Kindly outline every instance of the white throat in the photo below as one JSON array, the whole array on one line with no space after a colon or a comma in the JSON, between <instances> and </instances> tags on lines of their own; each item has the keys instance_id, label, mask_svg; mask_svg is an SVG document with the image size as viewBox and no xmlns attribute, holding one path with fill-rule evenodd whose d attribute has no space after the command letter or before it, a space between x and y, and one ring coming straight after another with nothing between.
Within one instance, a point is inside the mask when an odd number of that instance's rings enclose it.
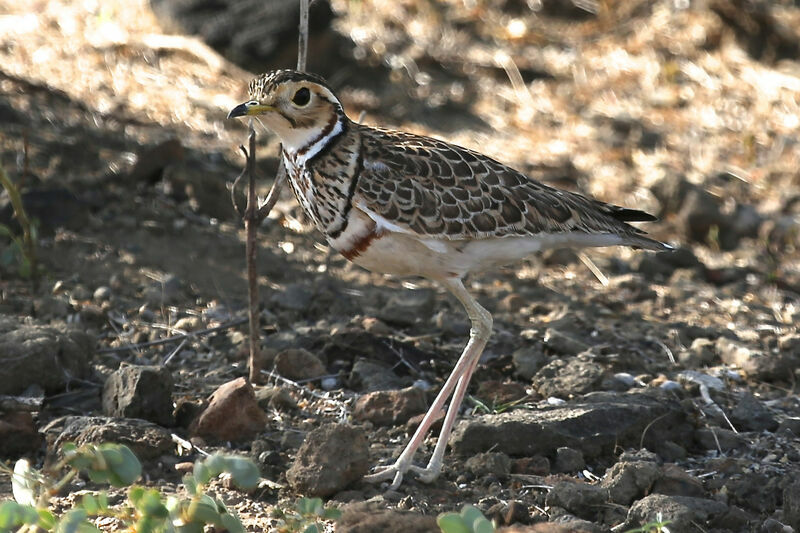
<instances>
[{"instance_id":1,"label":"white throat","mask_svg":"<svg viewBox=\"0 0 800 533\"><path fill-rule=\"evenodd\" d=\"M301 129L291 129L288 134L282 137L283 148L292 158L297 166L301 166L320 152L329 142L343 131L343 120L337 120L332 126L326 125L323 130Z\"/></svg>"}]
</instances>

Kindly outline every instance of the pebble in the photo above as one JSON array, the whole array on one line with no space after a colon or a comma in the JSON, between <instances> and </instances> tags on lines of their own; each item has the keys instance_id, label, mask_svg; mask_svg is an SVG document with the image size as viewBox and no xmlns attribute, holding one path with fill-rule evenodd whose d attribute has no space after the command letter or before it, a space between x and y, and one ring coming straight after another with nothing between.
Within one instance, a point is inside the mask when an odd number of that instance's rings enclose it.
<instances>
[{"instance_id":1,"label":"pebble","mask_svg":"<svg viewBox=\"0 0 800 533\"><path fill-rule=\"evenodd\" d=\"M110 300L112 293L111 287L106 286L101 286L96 288L93 294L93 299L98 302L106 301Z\"/></svg>"}]
</instances>

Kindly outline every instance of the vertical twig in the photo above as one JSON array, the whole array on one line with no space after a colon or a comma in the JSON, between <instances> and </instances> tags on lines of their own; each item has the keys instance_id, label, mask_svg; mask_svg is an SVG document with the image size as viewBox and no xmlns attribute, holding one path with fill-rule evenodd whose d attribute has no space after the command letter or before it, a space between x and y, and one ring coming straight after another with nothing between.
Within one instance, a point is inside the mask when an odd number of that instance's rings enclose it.
<instances>
[{"instance_id":1,"label":"vertical twig","mask_svg":"<svg viewBox=\"0 0 800 533\"><path fill-rule=\"evenodd\" d=\"M287 177L282 157L277 174L266 200L260 206L255 191L256 136L252 117L249 122L249 152L243 148L246 158L246 166L244 172L248 177L247 204L243 215L246 235L246 256L249 304L249 344L248 375L250 383L255 383L261 377L260 356L260 317L256 263L257 251L257 227L267 216L276 202ZM300 0L300 15L297 70L304 71L306 67L308 42L309 0ZM236 204L233 191L232 198L235 208Z\"/></svg>"},{"instance_id":2,"label":"vertical twig","mask_svg":"<svg viewBox=\"0 0 800 533\"><path fill-rule=\"evenodd\" d=\"M309 0L301 0L300 5L300 19L299 26L298 49L297 71L303 71L306 69L307 59L308 37L309 13Z\"/></svg>"}]
</instances>

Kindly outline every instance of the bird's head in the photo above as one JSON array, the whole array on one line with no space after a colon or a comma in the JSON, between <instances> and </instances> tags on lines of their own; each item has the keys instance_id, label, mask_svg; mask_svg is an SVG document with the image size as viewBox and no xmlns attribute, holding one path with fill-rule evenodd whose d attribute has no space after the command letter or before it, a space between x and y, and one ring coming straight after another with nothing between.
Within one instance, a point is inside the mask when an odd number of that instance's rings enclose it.
<instances>
[{"instance_id":1,"label":"bird's head","mask_svg":"<svg viewBox=\"0 0 800 533\"><path fill-rule=\"evenodd\" d=\"M296 152L318 138L323 132L331 130L337 123L346 119L341 104L327 84L320 76L291 70L279 70L263 74L252 80L249 86L249 100L233 108L228 114L228 118L247 116L259 116L267 128L279 136L285 149L290 152Z\"/></svg>"}]
</instances>

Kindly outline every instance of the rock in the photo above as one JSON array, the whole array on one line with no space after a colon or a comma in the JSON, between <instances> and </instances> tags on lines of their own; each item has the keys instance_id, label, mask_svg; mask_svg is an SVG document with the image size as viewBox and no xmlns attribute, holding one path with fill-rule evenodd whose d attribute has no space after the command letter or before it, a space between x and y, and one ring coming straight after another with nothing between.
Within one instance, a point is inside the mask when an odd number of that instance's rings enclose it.
<instances>
[{"instance_id":1,"label":"rock","mask_svg":"<svg viewBox=\"0 0 800 533\"><path fill-rule=\"evenodd\" d=\"M489 475L493 475L498 478L503 479L507 477L511 470L511 459L505 453L495 452L478 453L465 461L465 467L474 475L478 477Z\"/></svg>"},{"instance_id":2,"label":"rock","mask_svg":"<svg viewBox=\"0 0 800 533\"><path fill-rule=\"evenodd\" d=\"M588 349L589 345L569 334L553 327L549 327L546 331L543 339L546 346L558 354L569 356L578 354Z\"/></svg>"},{"instance_id":3,"label":"rock","mask_svg":"<svg viewBox=\"0 0 800 533\"><path fill-rule=\"evenodd\" d=\"M173 138L162 142L154 146L148 146L141 149L136 155L136 159L132 169L130 170L128 178L129 182L143 182L152 185L161 179L165 168L169 166L183 161L185 156L185 152L180 140Z\"/></svg>"},{"instance_id":4,"label":"rock","mask_svg":"<svg viewBox=\"0 0 800 533\"><path fill-rule=\"evenodd\" d=\"M588 459L612 452L616 446L639 445L644 434L644 446L657 451L668 441L683 442L691 435L691 428L685 419L685 411L678 402L665 393L654 390L626 393L593 393L578 401L542 407L534 411L521 410L492 415L479 416L459 421L450 440L454 452L469 455L492 449L513 456L551 455L559 447L565 446L581 451ZM659 425L651 425L652 420L661 416Z\"/></svg>"},{"instance_id":5,"label":"rock","mask_svg":"<svg viewBox=\"0 0 800 533\"><path fill-rule=\"evenodd\" d=\"M590 520L596 517L598 510L608 503L609 495L608 490L604 487L569 481L560 481L555 483L546 497L546 505L551 506L557 506L565 509L577 516Z\"/></svg>"},{"instance_id":6,"label":"rock","mask_svg":"<svg viewBox=\"0 0 800 533\"><path fill-rule=\"evenodd\" d=\"M275 386L273 387L260 387L255 390L255 395L258 403L261 408L266 410L271 408L280 411L289 411L297 409L297 403L288 391L284 387Z\"/></svg>"},{"instance_id":7,"label":"rock","mask_svg":"<svg viewBox=\"0 0 800 533\"><path fill-rule=\"evenodd\" d=\"M352 483L361 479L369 471L368 443L363 430L342 424L326 424L309 433L296 455L294 462L286 474L287 479L293 489L309 496L327 497L339 492Z\"/></svg>"},{"instance_id":8,"label":"rock","mask_svg":"<svg viewBox=\"0 0 800 533\"><path fill-rule=\"evenodd\" d=\"M549 267L560 266L566 266L577 263L579 260L578 254L572 248L557 248L553 249L547 250L542 254L542 261L544 265Z\"/></svg>"},{"instance_id":9,"label":"rock","mask_svg":"<svg viewBox=\"0 0 800 533\"><path fill-rule=\"evenodd\" d=\"M496 529L497 533L603 533L607 530L593 523L573 517L569 517L572 519L562 522L541 522L530 526L515 525Z\"/></svg>"},{"instance_id":10,"label":"rock","mask_svg":"<svg viewBox=\"0 0 800 533\"><path fill-rule=\"evenodd\" d=\"M285 350L277 354L274 361L276 371L282 376L292 380L301 380L318 378L328 373L324 363L315 355L307 350L299 348Z\"/></svg>"},{"instance_id":11,"label":"rock","mask_svg":"<svg viewBox=\"0 0 800 533\"><path fill-rule=\"evenodd\" d=\"M89 213L88 206L71 191L62 187L53 188L34 188L21 192L20 197L24 210L30 220L35 220L37 224L36 229L38 235L49 237L55 234L57 229L64 228L77 232L85 229L89 221ZM16 235L21 233L21 229L14 214L14 210L7 195L1 195L0 200L0 225L9 226Z\"/></svg>"},{"instance_id":12,"label":"rock","mask_svg":"<svg viewBox=\"0 0 800 533\"><path fill-rule=\"evenodd\" d=\"M139 419L118 419L106 417L78 416L66 416L55 419L42 429L48 441L49 449L59 449L64 442L73 442L79 446L86 443L102 444L107 441L127 445L140 460L147 461L159 458L164 455L170 455L174 453L174 445L169 431L153 423Z\"/></svg>"},{"instance_id":13,"label":"rock","mask_svg":"<svg viewBox=\"0 0 800 533\"><path fill-rule=\"evenodd\" d=\"M577 472L585 468L585 461L582 452L568 447L559 447L556 451L556 458L553 467L553 472L558 473L572 473Z\"/></svg>"},{"instance_id":14,"label":"rock","mask_svg":"<svg viewBox=\"0 0 800 533\"><path fill-rule=\"evenodd\" d=\"M180 278L173 274L166 274L160 279L156 280L150 285L144 289L142 296L148 304L154 307L159 307L168 304L172 304L177 302L181 294L182 282Z\"/></svg>"},{"instance_id":15,"label":"rock","mask_svg":"<svg viewBox=\"0 0 800 533\"><path fill-rule=\"evenodd\" d=\"M33 303L34 315L37 319L43 320L66 319L70 312L71 308L67 298L63 294L58 296L45 296L34 299Z\"/></svg>"},{"instance_id":16,"label":"rock","mask_svg":"<svg viewBox=\"0 0 800 533\"><path fill-rule=\"evenodd\" d=\"M662 475L657 463L648 461L620 461L607 470L599 485L607 489L612 502L628 507L634 500L638 499L651 492L652 486Z\"/></svg>"},{"instance_id":17,"label":"rock","mask_svg":"<svg viewBox=\"0 0 800 533\"><path fill-rule=\"evenodd\" d=\"M368 393L358 398L353 409L352 415L355 420L362 421L369 421L378 426L391 426L405 423L412 417L427 410L426 398L423 391L415 387L410 387L401 390L379 391Z\"/></svg>"},{"instance_id":18,"label":"rock","mask_svg":"<svg viewBox=\"0 0 800 533\"><path fill-rule=\"evenodd\" d=\"M112 291L110 287L106 286L101 286L96 288L93 294L93 299L97 302L102 302L110 300L112 295Z\"/></svg>"},{"instance_id":19,"label":"rock","mask_svg":"<svg viewBox=\"0 0 800 533\"><path fill-rule=\"evenodd\" d=\"M512 357L512 362L514 366L516 374L521 378L525 380L530 380L536 373L543 366L547 363L547 357L539 346L532 346L518 349L513 352Z\"/></svg>"},{"instance_id":20,"label":"rock","mask_svg":"<svg viewBox=\"0 0 800 533\"><path fill-rule=\"evenodd\" d=\"M501 406L521 400L527 396L525 388L522 384L515 382L502 382L494 380L480 381L478 385L477 397L488 405L495 406Z\"/></svg>"},{"instance_id":21,"label":"rock","mask_svg":"<svg viewBox=\"0 0 800 533\"><path fill-rule=\"evenodd\" d=\"M740 434L728 429L715 427L711 428L699 428L695 433L695 440L704 450L718 450L722 452L727 452L745 446L746 442Z\"/></svg>"},{"instance_id":22,"label":"rock","mask_svg":"<svg viewBox=\"0 0 800 533\"><path fill-rule=\"evenodd\" d=\"M364 511L356 510L346 510L336 524L336 532L341 533L368 533L398 531L406 533L428 533L440 531L436 523L436 517L405 511L383 510Z\"/></svg>"},{"instance_id":23,"label":"rock","mask_svg":"<svg viewBox=\"0 0 800 533\"><path fill-rule=\"evenodd\" d=\"M278 307L292 311L305 311L310 307L314 294L312 289L304 284L296 283L290 283L285 286L283 290L275 292L270 299L270 302Z\"/></svg>"},{"instance_id":24,"label":"rock","mask_svg":"<svg viewBox=\"0 0 800 533\"><path fill-rule=\"evenodd\" d=\"M209 3L202 0L183 0L179 2L168 0L150 0L149 4L166 31L179 34L195 35L229 60L253 72L262 71L265 65L287 65L296 63L297 47L288 43L296 41L299 18L299 0L275 0L265 3L255 0L243 0ZM309 54L307 70L328 76L336 71L331 65L347 63L347 58L339 51L343 45L331 27L335 14L328 2L312 2L309 11L309 50L318 50L320 54ZM347 53L348 58L352 61L352 53ZM274 175L273 169L268 175Z\"/></svg>"},{"instance_id":25,"label":"rock","mask_svg":"<svg viewBox=\"0 0 800 533\"><path fill-rule=\"evenodd\" d=\"M720 201L709 192L696 186L690 190L686 196L676 218L677 226L687 240L708 244L713 237L712 230L716 233L720 245L722 245L722 236L729 226L728 217L722 213ZM736 242L727 242L723 249L732 249L736 247Z\"/></svg>"},{"instance_id":26,"label":"rock","mask_svg":"<svg viewBox=\"0 0 800 533\"><path fill-rule=\"evenodd\" d=\"M652 494L634 503L629 510L623 530L639 527L650 522L659 521L669 521L669 531L691 531L699 526L704 529L709 529L709 524L726 513L729 507L719 501L682 496L673 496L658 494Z\"/></svg>"},{"instance_id":27,"label":"rock","mask_svg":"<svg viewBox=\"0 0 800 533\"><path fill-rule=\"evenodd\" d=\"M731 421L737 429L743 429L747 431L763 431L761 430L774 431L779 426L778 422L766 406L755 398L751 393L743 393L736 406L730 414Z\"/></svg>"},{"instance_id":28,"label":"rock","mask_svg":"<svg viewBox=\"0 0 800 533\"><path fill-rule=\"evenodd\" d=\"M523 474L539 476L548 476L551 472L550 461L545 457L540 455L536 455L531 457L521 457L513 460L511 471L516 474Z\"/></svg>"},{"instance_id":29,"label":"rock","mask_svg":"<svg viewBox=\"0 0 800 533\"><path fill-rule=\"evenodd\" d=\"M716 342L716 350L722 362L729 365L734 365L742 369L748 376L755 380L787 382L792 379L793 372L800 362L800 358L791 353L780 351L776 353L766 354L760 351L751 349L739 342L721 336Z\"/></svg>"},{"instance_id":30,"label":"rock","mask_svg":"<svg viewBox=\"0 0 800 533\"><path fill-rule=\"evenodd\" d=\"M351 387L357 390L359 385L362 390L368 392L383 390L399 389L403 387L403 381L386 365L363 358L358 358L354 364L350 375Z\"/></svg>"},{"instance_id":31,"label":"rock","mask_svg":"<svg viewBox=\"0 0 800 533\"><path fill-rule=\"evenodd\" d=\"M236 214L230 199L230 194L226 186L226 181L223 176L225 170L200 160L190 159L171 165L164 170L164 180L168 185L172 194L179 202L187 198L192 211L220 220L229 220Z\"/></svg>"},{"instance_id":32,"label":"rock","mask_svg":"<svg viewBox=\"0 0 800 533\"><path fill-rule=\"evenodd\" d=\"M543 397L554 397L566 398L587 393L599 387L605 372L601 365L590 360L579 358L574 358L570 360L555 359L543 367L533 378L533 386Z\"/></svg>"},{"instance_id":33,"label":"rock","mask_svg":"<svg viewBox=\"0 0 800 533\"><path fill-rule=\"evenodd\" d=\"M782 352L796 357L800 357L800 334L795 333L783 334L778 339L778 349Z\"/></svg>"},{"instance_id":34,"label":"rock","mask_svg":"<svg viewBox=\"0 0 800 533\"><path fill-rule=\"evenodd\" d=\"M210 396L208 406L200 415L190 429L191 435L222 441L241 441L250 439L265 428L269 418L258 405L253 388L244 378L239 378L222 385Z\"/></svg>"},{"instance_id":35,"label":"rock","mask_svg":"<svg viewBox=\"0 0 800 533\"><path fill-rule=\"evenodd\" d=\"M197 316L186 316L188 317L183 317L176 321L174 325L174 329L178 331L189 332L193 332L202 329L204 325L201 317Z\"/></svg>"},{"instance_id":36,"label":"rock","mask_svg":"<svg viewBox=\"0 0 800 533\"><path fill-rule=\"evenodd\" d=\"M172 426L174 422L172 394L173 388L173 381L170 371L164 367L152 366L137 366L123 365L109 376L104 385L102 396L103 409L104 415L121 418L138 418L150 421L163 426Z\"/></svg>"},{"instance_id":37,"label":"rock","mask_svg":"<svg viewBox=\"0 0 800 533\"><path fill-rule=\"evenodd\" d=\"M49 392L61 391L73 378L86 379L91 375L90 361L94 352L94 339L82 331L27 324L23 324L12 318L0 316L0 394L19 394L31 385L37 384Z\"/></svg>"},{"instance_id":38,"label":"rock","mask_svg":"<svg viewBox=\"0 0 800 533\"><path fill-rule=\"evenodd\" d=\"M800 480L794 480L791 484L787 485L783 492L783 511L785 521L796 531L800 531Z\"/></svg>"},{"instance_id":39,"label":"rock","mask_svg":"<svg viewBox=\"0 0 800 533\"><path fill-rule=\"evenodd\" d=\"M715 342L710 339L700 337L693 340L689 349L678 352L678 360L687 367L694 368L700 368L714 364L718 358L715 349Z\"/></svg>"},{"instance_id":40,"label":"rock","mask_svg":"<svg viewBox=\"0 0 800 533\"><path fill-rule=\"evenodd\" d=\"M401 326L411 326L419 320L426 320L431 316L435 302L435 291L428 289L419 289L411 291L405 291L392 295L382 309L378 312L378 317L386 323Z\"/></svg>"},{"instance_id":41,"label":"rock","mask_svg":"<svg viewBox=\"0 0 800 533\"><path fill-rule=\"evenodd\" d=\"M662 494L680 496L702 497L705 493L702 482L697 478L689 474L684 470L676 465L672 464L665 464L661 469L661 476L656 479L651 492Z\"/></svg>"},{"instance_id":42,"label":"rock","mask_svg":"<svg viewBox=\"0 0 800 533\"><path fill-rule=\"evenodd\" d=\"M15 458L34 455L38 452L43 437L37 430L30 412L24 411L0 412L0 458Z\"/></svg>"},{"instance_id":43,"label":"rock","mask_svg":"<svg viewBox=\"0 0 800 533\"><path fill-rule=\"evenodd\" d=\"M665 218L666 215L677 213L684 204L687 196L690 192L696 190L697 186L689 182L684 175L677 174L667 174L652 185L651 191L661 205L661 209L659 213L659 218Z\"/></svg>"}]
</instances>

